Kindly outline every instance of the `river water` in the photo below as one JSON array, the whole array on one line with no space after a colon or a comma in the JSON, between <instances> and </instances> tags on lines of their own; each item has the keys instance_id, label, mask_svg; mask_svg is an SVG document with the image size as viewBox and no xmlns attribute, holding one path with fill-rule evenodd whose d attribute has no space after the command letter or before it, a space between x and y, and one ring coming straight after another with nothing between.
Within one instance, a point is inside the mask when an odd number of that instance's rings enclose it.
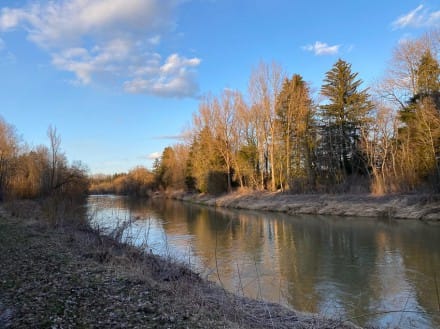
<instances>
[{"instance_id":1,"label":"river water","mask_svg":"<svg viewBox=\"0 0 440 329\"><path fill-rule=\"evenodd\" d=\"M153 253L184 262L203 277L217 282L228 290L240 295L277 302L300 311L318 313L325 316L347 319L362 326L372 326L382 328L440 328L440 223L424 223L416 221L400 221L321 216L288 216L284 214L213 208L170 200L136 200L119 196L90 196L88 202L88 210L94 224L109 232L127 220L136 219L124 232L124 239Z\"/></svg>"}]
</instances>

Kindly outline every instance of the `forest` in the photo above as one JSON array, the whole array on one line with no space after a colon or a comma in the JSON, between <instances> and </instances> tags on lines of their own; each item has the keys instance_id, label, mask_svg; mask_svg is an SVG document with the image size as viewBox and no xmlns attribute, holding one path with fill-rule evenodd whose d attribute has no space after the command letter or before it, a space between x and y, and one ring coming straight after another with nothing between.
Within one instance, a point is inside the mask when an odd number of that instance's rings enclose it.
<instances>
[{"instance_id":1,"label":"forest","mask_svg":"<svg viewBox=\"0 0 440 329\"><path fill-rule=\"evenodd\" d=\"M251 72L247 96L239 91L226 89L219 95L207 95L200 102L198 112L194 114L191 129L185 133L185 142L164 149L162 155L154 164L155 186L162 189L184 189L215 194L230 191L235 188L256 189L274 191L279 190L294 193L372 193L376 195L422 191L427 192L440 192L440 70L439 59L440 31L432 31L417 39L401 41L395 48L383 78L368 88L364 88L362 79L347 61L339 59L327 73L318 94L314 96L305 78L298 74L288 76L278 63L261 63Z\"/></svg>"},{"instance_id":2,"label":"forest","mask_svg":"<svg viewBox=\"0 0 440 329\"><path fill-rule=\"evenodd\" d=\"M61 139L55 128L49 126L48 133L49 146L39 146L32 148L21 142L14 128L3 119L0 122L0 198L33 198L52 195L82 196L89 186L91 193L107 193L145 195L157 190L183 190L217 194L243 189L281 191L292 193L371 193L377 195L414 192L438 193L440 188L440 66L439 62L440 32L436 29L417 39L401 41L395 48L384 77L368 88L363 88L363 82L350 63L341 59L337 60L327 73L318 93L313 94L309 83L299 74L287 75L279 63L261 63L251 72L247 94L226 88L220 95L207 95L201 99L190 128L183 133L184 141L164 149L160 158L156 159L151 170L139 166L126 173L88 177L86 167L80 163L69 164L60 147Z\"/></svg>"}]
</instances>

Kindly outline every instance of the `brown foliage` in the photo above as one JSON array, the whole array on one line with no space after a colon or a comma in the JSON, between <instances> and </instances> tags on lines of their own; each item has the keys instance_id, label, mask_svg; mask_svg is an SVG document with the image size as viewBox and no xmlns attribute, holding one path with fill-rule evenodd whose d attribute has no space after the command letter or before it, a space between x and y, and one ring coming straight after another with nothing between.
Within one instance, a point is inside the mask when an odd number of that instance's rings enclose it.
<instances>
[{"instance_id":1,"label":"brown foliage","mask_svg":"<svg viewBox=\"0 0 440 329\"><path fill-rule=\"evenodd\" d=\"M90 182L89 193L94 194L115 194L135 196L146 196L150 194L155 185L155 179L153 173L147 169L139 166L126 173L111 175L97 175L90 177Z\"/></svg>"},{"instance_id":2,"label":"brown foliage","mask_svg":"<svg viewBox=\"0 0 440 329\"><path fill-rule=\"evenodd\" d=\"M47 196L53 196L62 197L71 200L78 200L84 198L88 185L88 181L86 175L86 168L80 163L69 165L65 156L60 149L61 140L55 129L49 128L50 149L42 145L30 150L25 146L20 144L14 128L2 119L0 119L0 199L8 199L37 198Z\"/></svg>"}]
</instances>

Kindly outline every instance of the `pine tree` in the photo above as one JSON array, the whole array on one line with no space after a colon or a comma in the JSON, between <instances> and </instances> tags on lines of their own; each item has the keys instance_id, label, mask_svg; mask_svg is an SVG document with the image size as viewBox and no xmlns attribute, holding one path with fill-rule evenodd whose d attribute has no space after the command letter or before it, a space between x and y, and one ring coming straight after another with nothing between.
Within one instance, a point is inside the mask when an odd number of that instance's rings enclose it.
<instances>
[{"instance_id":1,"label":"pine tree","mask_svg":"<svg viewBox=\"0 0 440 329\"><path fill-rule=\"evenodd\" d=\"M337 181L340 181L339 176L342 178L348 175L365 171L366 166L359 145L361 130L368 121L368 113L372 110L373 106L367 90L361 90L362 80L358 78L358 73L353 73L350 64L340 59L334 65L332 69L326 73L326 77L321 90L322 95L327 97L328 103L321 106L322 116L326 131L322 134L323 142L327 144L326 157L331 157L329 162L332 166L336 165L338 168L332 168L337 176Z\"/></svg>"}]
</instances>

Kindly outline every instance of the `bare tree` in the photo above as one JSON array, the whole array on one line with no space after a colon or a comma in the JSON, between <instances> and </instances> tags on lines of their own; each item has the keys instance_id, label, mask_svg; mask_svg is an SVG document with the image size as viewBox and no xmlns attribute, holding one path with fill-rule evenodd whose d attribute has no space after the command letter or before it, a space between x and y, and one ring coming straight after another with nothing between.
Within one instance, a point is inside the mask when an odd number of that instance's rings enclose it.
<instances>
[{"instance_id":1,"label":"bare tree","mask_svg":"<svg viewBox=\"0 0 440 329\"><path fill-rule=\"evenodd\" d=\"M395 113L394 128L393 140L389 144L394 152L390 152L391 164L387 174L383 174L382 182L389 191L389 182L393 181L394 189L401 190L412 190L429 181L433 174L440 179L437 159L439 151L440 140L438 136L438 120L440 112L439 105L440 85L439 76L440 68L437 58L438 58L440 42L439 31L430 31L418 39L402 41L394 51L390 65L385 77L376 88L376 92L382 100L387 101L391 111ZM386 176L388 183L384 182Z\"/></svg>"},{"instance_id":2,"label":"bare tree","mask_svg":"<svg viewBox=\"0 0 440 329\"><path fill-rule=\"evenodd\" d=\"M53 190L57 184L59 163L61 150L60 148L61 144L61 138L57 131L56 127L49 126L47 131L47 135L49 139L50 147L49 145L50 159L50 169L49 184L50 190Z\"/></svg>"},{"instance_id":3,"label":"bare tree","mask_svg":"<svg viewBox=\"0 0 440 329\"><path fill-rule=\"evenodd\" d=\"M0 201L4 198L9 184L16 168L17 157L19 150L19 141L15 131L15 128L7 123L4 119L0 117Z\"/></svg>"},{"instance_id":4,"label":"bare tree","mask_svg":"<svg viewBox=\"0 0 440 329\"><path fill-rule=\"evenodd\" d=\"M212 108L213 112L211 114L213 120L213 124L216 148L223 159L227 178L227 188L230 193L232 186L232 172L234 148L233 141L234 143L233 134L235 118L234 93L229 90L225 90L221 96L221 99L214 102L214 106Z\"/></svg>"},{"instance_id":5,"label":"bare tree","mask_svg":"<svg viewBox=\"0 0 440 329\"><path fill-rule=\"evenodd\" d=\"M271 190L276 190L276 179L275 166L276 136L276 99L281 91L285 75L284 71L280 65L275 62L268 64L261 62L257 68L253 70L249 83L249 90L251 99L252 107L255 111L255 118L257 121L256 127L259 132L259 147L260 159L265 162L266 173L270 175L271 179Z\"/></svg>"},{"instance_id":6,"label":"bare tree","mask_svg":"<svg viewBox=\"0 0 440 329\"><path fill-rule=\"evenodd\" d=\"M377 195L380 195L394 191L397 177L397 169L396 158L397 154L396 139L398 120L396 115L392 108L388 107L385 103L377 101L371 116L372 120L369 121L369 125L363 128L361 132L362 140L362 146L365 151L367 156L369 169L371 174L371 192Z\"/></svg>"},{"instance_id":7,"label":"bare tree","mask_svg":"<svg viewBox=\"0 0 440 329\"><path fill-rule=\"evenodd\" d=\"M375 89L376 93L399 108L405 108L407 100L417 93L417 73L421 58L429 50L434 56L438 55L440 43L439 31L432 31L417 39L412 40L410 39L401 41L394 50L388 69L382 81L378 83Z\"/></svg>"},{"instance_id":8,"label":"bare tree","mask_svg":"<svg viewBox=\"0 0 440 329\"><path fill-rule=\"evenodd\" d=\"M260 178L264 170L260 170L261 164L259 161L259 142L257 126L258 121L255 117L255 112L252 107L245 103L240 93L235 101L237 110L236 115L236 128L234 137L239 145L237 152L234 158L236 171L242 187L245 185L254 188L263 186L263 179Z\"/></svg>"}]
</instances>

